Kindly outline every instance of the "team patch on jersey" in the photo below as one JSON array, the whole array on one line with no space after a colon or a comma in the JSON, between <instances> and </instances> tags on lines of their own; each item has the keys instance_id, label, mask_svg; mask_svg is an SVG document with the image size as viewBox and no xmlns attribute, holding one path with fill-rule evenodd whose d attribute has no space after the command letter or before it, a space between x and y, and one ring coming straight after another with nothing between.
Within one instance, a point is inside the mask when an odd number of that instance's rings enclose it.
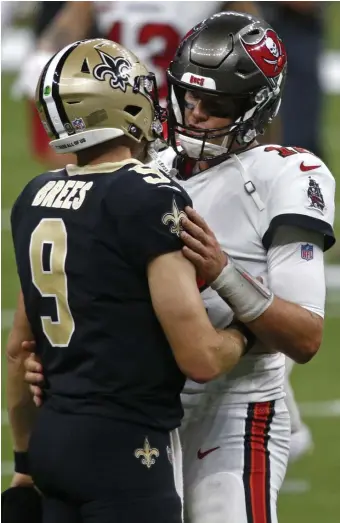
<instances>
[{"instance_id":1,"label":"team patch on jersey","mask_svg":"<svg viewBox=\"0 0 340 523\"><path fill-rule=\"evenodd\" d=\"M308 244L302 244L301 247L301 258L307 261L309 261L313 259L313 245L306 243Z\"/></svg>"},{"instance_id":2,"label":"team patch on jersey","mask_svg":"<svg viewBox=\"0 0 340 523\"><path fill-rule=\"evenodd\" d=\"M309 202L308 208L311 208L317 210L323 214L324 209L325 205L322 193L318 183L312 178L309 175L309 185L307 191L307 195L309 199L310 203Z\"/></svg>"},{"instance_id":3,"label":"team patch on jersey","mask_svg":"<svg viewBox=\"0 0 340 523\"><path fill-rule=\"evenodd\" d=\"M95 66L93 70L93 74L96 79L101 81L105 81L107 76L109 78L109 82L111 87L114 89L120 88L123 92L126 92L126 86L129 81L129 74L131 70L132 65L126 58L120 57L115 58L109 55L102 51L97 50L101 58L102 63Z\"/></svg>"},{"instance_id":4,"label":"team patch on jersey","mask_svg":"<svg viewBox=\"0 0 340 523\"><path fill-rule=\"evenodd\" d=\"M145 436L143 448L139 448L134 451L134 455L137 459L142 458L140 462L143 466L144 464L149 470L153 464L154 465L156 460L159 456L159 451L157 448L153 448L151 447L147 436L146 438Z\"/></svg>"},{"instance_id":5,"label":"team patch on jersey","mask_svg":"<svg viewBox=\"0 0 340 523\"><path fill-rule=\"evenodd\" d=\"M177 235L179 237L181 232L183 229L181 225L181 219L186 217L186 213L183 211L179 211L175 198L173 198L172 205L172 212L165 213L162 217L162 224L169 226L170 232Z\"/></svg>"}]
</instances>

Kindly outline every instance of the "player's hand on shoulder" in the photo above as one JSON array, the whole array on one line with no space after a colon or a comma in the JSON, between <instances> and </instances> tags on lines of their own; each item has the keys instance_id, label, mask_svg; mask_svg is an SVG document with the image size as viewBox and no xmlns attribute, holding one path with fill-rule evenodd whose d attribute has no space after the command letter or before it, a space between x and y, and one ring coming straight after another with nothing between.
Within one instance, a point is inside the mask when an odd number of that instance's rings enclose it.
<instances>
[{"instance_id":1,"label":"player's hand on shoulder","mask_svg":"<svg viewBox=\"0 0 340 523\"><path fill-rule=\"evenodd\" d=\"M228 261L227 254L223 252L214 234L205 221L195 210L190 207L185 208L187 216L182 219L181 223L184 230L181 233L181 238L185 244L183 251L184 256L192 262L196 268L197 275L208 284L212 282L218 277Z\"/></svg>"}]
</instances>

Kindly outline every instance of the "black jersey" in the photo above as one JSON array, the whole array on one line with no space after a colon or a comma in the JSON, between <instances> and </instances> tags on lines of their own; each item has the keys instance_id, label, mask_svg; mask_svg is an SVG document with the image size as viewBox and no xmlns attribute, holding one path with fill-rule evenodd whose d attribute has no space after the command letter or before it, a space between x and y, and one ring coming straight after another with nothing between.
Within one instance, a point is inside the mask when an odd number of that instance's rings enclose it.
<instances>
[{"instance_id":1,"label":"black jersey","mask_svg":"<svg viewBox=\"0 0 340 523\"><path fill-rule=\"evenodd\" d=\"M181 187L158 171L132 160L116 164L104 164L90 168L66 169L45 173L32 180L25 188L14 205L12 213L12 228L16 258L27 315L37 342L37 349L45 369L47 401L51 407L62 412L95 414L130 420L169 430L179 425L182 414L180 395L185 379L178 367L166 338L153 311L146 272L148 262L156 256L181 249L180 222L184 207L192 202Z\"/></svg>"}]
</instances>

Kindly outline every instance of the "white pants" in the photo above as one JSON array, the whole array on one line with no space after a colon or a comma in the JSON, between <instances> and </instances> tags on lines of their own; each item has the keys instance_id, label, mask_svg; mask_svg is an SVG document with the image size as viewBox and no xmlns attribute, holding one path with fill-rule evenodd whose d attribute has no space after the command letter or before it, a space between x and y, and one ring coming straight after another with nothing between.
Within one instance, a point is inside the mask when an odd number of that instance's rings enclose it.
<instances>
[{"instance_id":1,"label":"white pants","mask_svg":"<svg viewBox=\"0 0 340 523\"><path fill-rule=\"evenodd\" d=\"M184 458L184 492L186 523L277 523L277 496L285 475L289 453L290 427L289 415L284 400L280 399L275 401L233 405L222 405L210 409L200 418L191 419L181 433Z\"/></svg>"},{"instance_id":2,"label":"white pants","mask_svg":"<svg viewBox=\"0 0 340 523\"><path fill-rule=\"evenodd\" d=\"M183 501L184 494L183 477L183 462L182 447L181 443L178 428L170 433L171 450L171 454L168 456L172 463L173 467L174 478L175 486L177 493L180 498L182 505L182 521L183 519L183 510L184 506Z\"/></svg>"},{"instance_id":3,"label":"white pants","mask_svg":"<svg viewBox=\"0 0 340 523\"><path fill-rule=\"evenodd\" d=\"M290 383L290 377L294 364L293 360L286 356L285 361L285 391L286 395L285 400L289 413L291 422L291 432L295 433L300 431L304 425L301 419L300 413L294 394L292 387Z\"/></svg>"}]
</instances>

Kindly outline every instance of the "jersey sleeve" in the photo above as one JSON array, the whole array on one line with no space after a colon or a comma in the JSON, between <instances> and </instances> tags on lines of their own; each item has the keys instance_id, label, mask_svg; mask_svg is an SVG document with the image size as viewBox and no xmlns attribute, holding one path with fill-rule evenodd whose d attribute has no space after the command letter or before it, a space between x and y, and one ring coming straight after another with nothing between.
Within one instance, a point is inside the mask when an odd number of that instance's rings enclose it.
<instances>
[{"instance_id":1,"label":"jersey sleeve","mask_svg":"<svg viewBox=\"0 0 340 523\"><path fill-rule=\"evenodd\" d=\"M118 237L124 253L128 260L136 269L144 271L149 261L158 256L181 249L183 245L180 235L181 229L181 219L185 216L184 207L193 203L185 191L176 184L162 185L149 185L143 181L136 199L117 219L118 227Z\"/></svg>"},{"instance_id":2,"label":"jersey sleeve","mask_svg":"<svg viewBox=\"0 0 340 523\"><path fill-rule=\"evenodd\" d=\"M288 225L304 229L316 231L323 235L324 241L323 247L326 252L335 242L333 227L335 208L335 181L329 170L320 159L309 153L294 156L294 160L286 159L287 165L278 173L273 173L275 179L271 186L268 196L262 229L263 233L262 240L266 249L270 249L276 230L282 225Z\"/></svg>"},{"instance_id":3,"label":"jersey sleeve","mask_svg":"<svg viewBox=\"0 0 340 523\"><path fill-rule=\"evenodd\" d=\"M267 259L268 269L268 283L271 290L280 298L296 304L324 318L326 290L324 266L323 241L321 236L316 231L282 226L275 234L272 245L269 250Z\"/></svg>"},{"instance_id":4,"label":"jersey sleeve","mask_svg":"<svg viewBox=\"0 0 340 523\"><path fill-rule=\"evenodd\" d=\"M10 217L11 229L13 241L15 241L16 233L18 226L19 223L22 218L23 210L23 203L25 188L19 195L15 201L12 207Z\"/></svg>"}]
</instances>

